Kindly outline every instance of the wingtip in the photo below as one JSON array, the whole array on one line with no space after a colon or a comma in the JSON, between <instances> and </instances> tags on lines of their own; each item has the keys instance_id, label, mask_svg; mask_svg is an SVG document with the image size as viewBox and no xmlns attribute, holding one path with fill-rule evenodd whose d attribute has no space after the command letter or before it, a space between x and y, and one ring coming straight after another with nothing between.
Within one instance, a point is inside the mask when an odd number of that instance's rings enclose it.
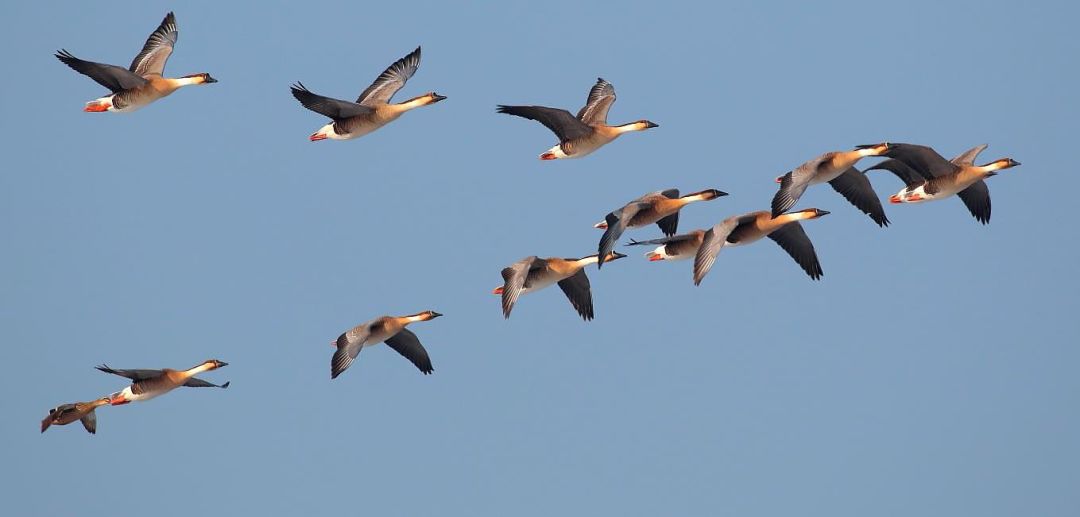
<instances>
[{"instance_id":1,"label":"wingtip","mask_svg":"<svg viewBox=\"0 0 1080 517\"><path fill-rule=\"evenodd\" d=\"M222 390L223 389L227 389L230 386L231 382L232 381L226 381L225 383L221 385Z\"/></svg>"}]
</instances>

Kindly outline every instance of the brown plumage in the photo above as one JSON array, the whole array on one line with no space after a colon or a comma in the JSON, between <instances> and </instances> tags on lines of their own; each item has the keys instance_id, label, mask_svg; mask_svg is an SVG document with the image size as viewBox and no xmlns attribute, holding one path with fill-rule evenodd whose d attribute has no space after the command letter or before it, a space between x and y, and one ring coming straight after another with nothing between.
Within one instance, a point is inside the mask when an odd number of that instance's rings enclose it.
<instances>
[{"instance_id":1,"label":"brown plumage","mask_svg":"<svg viewBox=\"0 0 1080 517\"><path fill-rule=\"evenodd\" d=\"M49 411L49 415L42 420L41 425L41 432L43 433L52 425L65 425L80 420L86 430L91 434L96 434L96 408L105 405L109 404L110 400L107 396L93 401L61 405Z\"/></svg>"}]
</instances>

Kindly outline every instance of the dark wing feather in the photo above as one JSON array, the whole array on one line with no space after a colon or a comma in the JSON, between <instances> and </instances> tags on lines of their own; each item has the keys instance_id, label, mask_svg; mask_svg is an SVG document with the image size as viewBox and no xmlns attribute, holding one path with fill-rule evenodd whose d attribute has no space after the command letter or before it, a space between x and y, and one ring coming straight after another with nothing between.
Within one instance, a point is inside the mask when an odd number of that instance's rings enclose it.
<instances>
[{"instance_id":1,"label":"dark wing feather","mask_svg":"<svg viewBox=\"0 0 1080 517\"><path fill-rule=\"evenodd\" d=\"M921 175L929 179L947 175L958 171L958 166L947 160L930 147L911 144L890 144L890 149L882 155L897 159L909 165Z\"/></svg>"},{"instance_id":2,"label":"dark wing feather","mask_svg":"<svg viewBox=\"0 0 1080 517\"><path fill-rule=\"evenodd\" d=\"M922 175L906 163L896 159L889 159L878 163L866 170L867 172L871 170L886 170L891 172L904 182L906 186L910 187L920 185L925 182L929 178Z\"/></svg>"},{"instance_id":3,"label":"dark wing feather","mask_svg":"<svg viewBox=\"0 0 1080 517\"><path fill-rule=\"evenodd\" d=\"M752 214L745 215L728 218L706 231L703 237L702 244L698 249L695 255L693 271L694 284L698 286L711 269L717 257L728 237L739 225L754 218Z\"/></svg>"},{"instance_id":4,"label":"dark wing feather","mask_svg":"<svg viewBox=\"0 0 1080 517\"><path fill-rule=\"evenodd\" d=\"M583 268L575 274L558 282L558 284L572 305L581 317L587 321L592 320L594 316L590 282Z\"/></svg>"},{"instance_id":5,"label":"dark wing feather","mask_svg":"<svg viewBox=\"0 0 1080 517\"><path fill-rule=\"evenodd\" d=\"M173 12L169 12L162 21L158 28L149 36L140 52L133 60L129 68L130 71L142 77L153 75L160 76L178 38L178 30Z\"/></svg>"},{"instance_id":6,"label":"dark wing feather","mask_svg":"<svg viewBox=\"0 0 1080 517\"><path fill-rule=\"evenodd\" d=\"M361 93L355 102L368 106L386 103L396 94L415 73L419 67L421 56L421 49L419 45L415 50L392 64L366 89Z\"/></svg>"},{"instance_id":7,"label":"dark wing feather","mask_svg":"<svg viewBox=\"0 0 1080 517\"><path fill-rule=\"evenodd\" d=\"M812 279L817 280L824 275L812 243L798 221L787 224L767 235L789 254L804 270Z\"/></svg>"},{"instance_id":8,"label":"dark wing feather","mask_svg":"<svg viewBox=\"0 0 1080 517\"><path fill-rule=\"evenodd\" d=\"M695 233L679 234L662 238L640 241L632 240L624 245L630 246L635 245L664 245L672 243L679 242L691 239L695 237Z\"/></svg>"},{"instance_id":9,"label":"dark wing feather","mask_svg":"<svg viewBox=\"0 0 1080 517\"><path fill-rule=\"evenodd\" d=\"M980 223L985 224L989 222L991 214L991 202L988 187L983 180L979 180L967 188L961 191L957 194L971 213Z\"/></svg>"},{"instance_id":10,"label":"dark wing feather","mask_svg":"<svg viewBox=\"0 0 1080 517\"><path fill-rule=\"evenodd\" d=\"M373 112L372 108L358 104L323 96L313 93L302 84L298 82L290 88L292 94L305 108L321 114L337 121L361 115L367 115Z\"/></svg>"},{"instance_id":11,"label":"dark wing feather","mask_svg":"<svg viewBox=\"0 0 1080 517\"><path fill-rule=\"evenodd\" d=\"M638 202L631 202L620 209L607 214L605 220L607 227L599 242L598 251L598 268L602 266L605 257L613 250L618 239L625 230L628 224L639 211L650 206L650 203Z\"/></svg>"},{"instance_id":12,"label":"dark wing feather","mask_svg":"<svg viewBox=\"0 0 1080 517\"><path fill-rule=\"evenodd\" d=\"M103 372L120 376L125 377L134 381L140 381L152 379L162 376L164 370L140 369L115 369L111 368L106 365L101 365L94 367Z\"/></svg>"},{"instance_id":13,"label":"dark wing feather","mask_svg":"<svg viewBox=\"0 0 1080 517\"><path fill-rule=\"evenodd\" d=\"M879 226L884 227L889 223L879 198L865 175L854 167L850 167L839 176L829 182L832 187L853 205L864 213L870 216Z\"/></svg>"},{"instance_id":14,"label":"dark wing feather","mask_svg":"<svg viewBox=\"0 0 1080 517\"><path fill-rule=\"evenodd\" d=\"M608 112L611 106L616 99L615 91L613 85L599 77L596 84L591 89L585 105L577 114L577 118L587 125L606 124Z\"/></svg>"},{"instance_id":15,"label":"dark wing feather","mask_svg":"<svg viewBox=\"0 0 1080 517\"><path fill-rule=\"evenodd\" d=\"M192 377L185 382L182 386L189 387L202 387L227 388L231 384L228 381L221 385L214 384L204 380Z\"/></svg>"},{"instance_id":16,"label":"dark wing feather","mask_svg":"<svg viewBox=\"0 0 1080 517\"><path fill-rule=\"evenodd\" d=\"M781 177L780 182L780 186L771 203L772 217L775 218L782 214L794 206L805 191L808 185L806 181L795 182L794 171L790 171Z\"/></svg>"},{"instance_id":17,"label":"dark wing feather","mask_svg":"<svg viewBox=\"0 0 1080 517\"><path fill-rule=\"evenodd\" d=\"M664 234L670 236L676 234L678 226L680 212L677 211L672 214L658 220L656 224Z\"/></svg>"},{"instance_id":18,"label":"dark wing feather","mask_svg":"<svg viewBox=\"0 0 1080 517\"><path fill-rule=\"evenodd\" d=\"M410 361L424 374L431 374L433 371L432 363L427 352L418 339L416 335L407 329L403 329L384 341L388 346Z\"/></svg>"},{"instance_id":19,"label":"dark wing feather","mask_svg":"<svg viewBox=\"0 0 1080 517\"><path fill-rule=\"evenodd\" d=\"M96 434L96 425L97 421L96 416L96 409L91 409L88 413L81 418L80 421L88 433L92 434Z\"/></svg>"},{"instance_id":20,"label":"dark wing feather","mask_svg":"<svg viewBox=\"0 0 1080 517\"><path fill-rule=\"evenodd\" d=\"M584 123L565 110L540 106L514 106L498 105L497 112L516 116L538 121L558 136L560 143L586 136L591 133L592 129Z\"/></svg>"},{"instance_id":21,"label":"dark wing feather","mask_svg":"<svg viewBox=\"0 0 1080 517\"><path fill-rule=\"evenodd\" d=\"M116 93L142 86L149 81L124 68L118 66L87 61L75 57L63 49L56 53L55 57L74 70L89 77L101 85Z\"/></svg>"},{"instance_id":22,"label":"dark wing feather","mask_svg":"<svg viewBox=\"0 0 1080 517\"><path fill-rule=\"evenodd\" d=\"M525 285L530 270L536 265L543 265L545 262L535 256L531 256L523 259L502 270L501 274L504 280L501 302L504 318L509 318L512 309Z\"/></svg>"}]
</instances>

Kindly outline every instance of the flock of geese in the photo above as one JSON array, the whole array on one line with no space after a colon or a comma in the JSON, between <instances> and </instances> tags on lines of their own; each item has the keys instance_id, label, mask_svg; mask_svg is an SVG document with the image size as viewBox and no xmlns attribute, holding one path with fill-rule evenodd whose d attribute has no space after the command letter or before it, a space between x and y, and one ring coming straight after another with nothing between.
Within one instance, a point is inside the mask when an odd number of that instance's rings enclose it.
<instances>
[{"instance_id":1,"label":"flock of geese","mask_svg":"<svg viewBox=\"0 0 1080 517\"><path fill-rule=\"evenodd\" d=\"M825 182L882 228L889 224L880 200L864 173L873 170L888 170L904 181L904 188L889 198L890 203L916 203L958 196L978 222L988 224L992 207L985 179L1020 163L1006 157L978 166L974 160L988 146L979 145L949 160L925 145L880 143L821 154L775 179L779 186L769 209L730 217L709 228L678 234L679 212L688 205L728 195L714 188L683 195L675 188L646 194L609 213L595 227L603 230L596 253L579 258L528 256L501 270L503 284L492 291L501 297L503 315L508 319L520 296L557 283L581 318L591 320L594 316L590 283L584 269L627 257L613 249L626 230L656 224L665 237L639 241L631 239L628 245L656 246L645 255L649 261L693 260L692 278L695 285L702 283L723 248L745 245L768 237L790 255L812 280L824 275L813 245L800 223L830 214L817 207L791 211L808 187ZM83 60L62 49L54 57L112 92L86 103L86 112L132 112L171 94L181 87L217 83L207 72L172 78L163 77L164 67L177 42L178 29L171 11L147 40L128 68ZM311 141L353 139L375 131L409 111L447 99L434 91L394 104L391 99L417 71L422 56L420 47L390 65L354 102L318 95L297 81L290 92L302 106L331 119L309 137ZM610 126L606 117L616 98L613 84L599 78L576 116L563 109L540 106L498 105L497 112L538 121L554 133L560 142L540 155L541 160L581 158L625 134L659 127L647 119ZM160 369L114 369L102 364L97 370L129 379L132 384L106 397L55 407L42 422L41 429L80 421L89 433L96 433L95 408L151 399L180 387L228 388L195 377L228 364L212 358L186 370ZM331 360L331 379L346 371L363 348L384 343L414 364L424 374L433 373L432 361L416 335L406 327L415 322L429 321L442 315L430 310L406 316L381 316L342 333L332 344L336 349ZM855 167L863 158L887 158L862 171Z\"/></svg>"}]
</instances>

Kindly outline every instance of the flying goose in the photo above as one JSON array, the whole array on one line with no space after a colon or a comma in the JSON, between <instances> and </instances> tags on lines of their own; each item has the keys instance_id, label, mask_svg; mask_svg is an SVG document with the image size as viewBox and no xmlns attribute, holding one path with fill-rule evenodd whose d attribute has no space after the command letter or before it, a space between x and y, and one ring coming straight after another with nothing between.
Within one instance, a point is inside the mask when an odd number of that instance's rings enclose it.
<instances>
[{"instance_id":1,"label":"flying goose","mask_svg":"<svg viewBox=\"0 0 1080 517\"><path fill-rule=\"evenodd\" d=\"M914 203L946 198L955 194L961 199L972 215L982 224L988 224L991 214L991 203L988 187L983 179L997 174L997 171L1021 165L1010 158L999 159L982 166L974 166L974 159L989 146L985 144L976 146L948 161L930 147L911 144L893 144L892 148L884 155L890 158L866 170L888 170L898 176L906 185L904 189L889 198L891 203Z\"/></svg>"},{"instance_id":2,"label":"flying goose","mask_svg":"<svg viewBox=\"0 0 1080 517\"><path fill-rule=\"evenodd\" d=\"M824 275L812 243L798 221L814 219L829 215L828 211L812 208L772 217L771 211L758 211L728 218L707 230L695 230L686 234L645 241L631 241L628 245L649 245L658 244L659 246L645 255L650 261L694 259L694 284L699 285L712 266L721 248L747 245L767 236L783 248L813 280L818 280Z\"/></svg>"},{"instance_id":3,"label":"flying goose","mask_svg":"<svg viewBox=\"0 0 1080 517\"><path fill-rule=\"evenodd\" d=\"M49 410L49 415L42 420L41 425L41 432L43 433L52 425L65 425L79 420L90 434L96 434L96 408L110 403L110 399L107 396L102 398L88 402L79 402L71 404L64 404Z\"/></svg>"},{"instance_id":4,"label":"flying goose","mask_svg":"<svg viewBox=\"0 0 1080 517\"><path fill-rule=\"evenodd\" d=\"M578 113L576 117L566 110L539 106L521 106L497 105L497 112L508 114L538 121L552 131L559 139L559 144L540 155L540 160L550 160L566 158L578 158L589 154L617 138L620 134L659 127L654 123L645 119L617 126L607 125L607 114L616 97L613 85L599 77L596 84L591 88L586 104Z\"/></svg>"},{"instance_id":5,"label":"flying goose","mask_svg":"<svg viewBox=\"0 0 1080 517\"><path fill-rule=\"evenodd\" d=\"M892 146L888 142L870 145L861 145L850 151L828 152L806 162L782 176L775 178L780 186L772 201L772 216L777 217L794 206L806 190L811 185L827 182L857 208L866 214L881 227L887 226L889 222L881 204L868 179L854 165L863 157L883 155Z\"/></svg>"},{"instance_id":6,"label":"flying goose","mask_svg":"<svg viewBox=\"0 0 1080 517\"><path fill-rule=\"evenodd\" d=\"M428 354L415 334L404 327L414 322L427 321L443 315L429 310L408 316L383 316L361 324L343 333L331 344L337 348L331 360L331 379L336 378L350 366L363 348L372 346L383 342L411 362L425 375L433 373L433 367Z\"/></svg>"},{"instance_id":7,"label":"flying goose","mask_svg":"<svg viewBox=\"0 0 1080 517\"><path fill-rule=\"evenodd\" d=\"M204 387L227 388L230 383L226 382L220 386L195 377L198 374L227 366L227 363L215 359L211 359L185 370L161 369L113 369L104 364L96 367L99 371L124 377L134 381L131 385L110 396L110 404L115 406L138 401L145 401L169 392L179 387Z\"/></svg>"},{"instance_id":8,"label":"flying goose","mask_svg":"<svg viewBox=\"0 0 1080 517\"><path fill-rule=\"evenodd\" d=\"M312 93L303 84L298 82L291 87L291 93L305 108L333 119L308 138L313 142L326 139L345 140L356 138L372 132L395 120L406 112L419 107L436 103L447 98L434 92L429 92L400 103L388 103L392 98L416 72L420 64L421 48L417 47L414 51L393 63L366 89L362 92L355 102L340 100Z\"/></svg>"},{"instance_id":9,"label":"flying goose","mask_svg":"<svg viewBox=\"0 0 1080 517\"><path fill-rule=\"evenodd\" d=\"M708 189L679 197L679 189L670 189L647 194L608 214L604 220L593 226L605 230L598 247L598 256L606 257L626 228L644 227L655 222L666 236L674 235L677 231L680 209L693 202L713 200L728 194L715 189ZM599 260L598 268L602 266L605 260Z\"/></svg>"},{"instance_id":10,"label":"flying goose","mask_svg":"<svg viewBox=\"0 0 1080 517\"><path fill-rule=\"evenodd\" d=\"M512 310L520 295L534 292L557 283L580 316L587 321L593 319L594 315L590 283L584 269L589 264L598 263L598 255L591 255L581 258L539 258L535 256L529 256L503 269L501 273L505 284L494 289L492 293L502 296L502 309L505 318L509 318ZM625 255L612 251L605 257L605 261L610 261L625 257Z\"/></svg>"},{"instance_id":11,"label":"flying goose","mask_svg":"<svg viewBox=\"0 0 1080 517\"><path fill-rule=\"evenodd\" d=\"M163 78L163 69L177 41L178 31L174 14L169 12L155 31L149 36L140 52L134 59L128 69L118 66L82 60L63 49L54 54L58 59L76 71L89 77L113 93L86 103L84 112L132 112L169 95L183 86L214 83L218 81L205 72L176 78Z\"/></svg>"}]
</instances>

